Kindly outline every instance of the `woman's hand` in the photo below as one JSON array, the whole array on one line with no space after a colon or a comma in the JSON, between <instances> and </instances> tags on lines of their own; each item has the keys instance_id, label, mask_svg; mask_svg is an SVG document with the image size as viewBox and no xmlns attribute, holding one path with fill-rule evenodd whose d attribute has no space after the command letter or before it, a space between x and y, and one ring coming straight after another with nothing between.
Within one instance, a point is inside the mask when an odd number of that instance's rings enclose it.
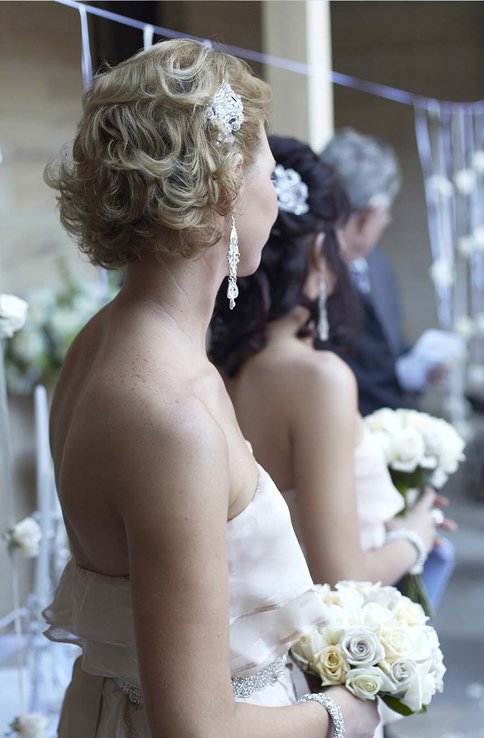
<instances>
[{"instance_id":1,"label":"woman's hand","mask_svg":"<svg viewBox=\"0 0 484 738\"><path fill-rule=\"evenodd\" d=\"M401 527L415 531L421 538L428 553L436 545L438 545L440 540L436 535L436 528L438 527L448 531L454 531L457 525L452 520L445 518L437 527L433 514L434 507L445 507L448 503L447 498L438 495L431 487L427 486L418 500L411 509L405 515L393 518L387 525L388 530L397 530Z\"/></svg>"},{"instance_id":2,"label":"woman's hand","mask_svg":"<svg viewBox=\"0 0 484 738\"><path fill-rule=\"evenodd\" d=\"M380 719L377 708L377 704L376 700L370 701L364 701L354 697L345 687L337 686L324 690L330 698L331 697L341 710L343 716L345 727L345 734L346 738L373 738L376 729L379 723Z\"/></svg>"}]
</instances>

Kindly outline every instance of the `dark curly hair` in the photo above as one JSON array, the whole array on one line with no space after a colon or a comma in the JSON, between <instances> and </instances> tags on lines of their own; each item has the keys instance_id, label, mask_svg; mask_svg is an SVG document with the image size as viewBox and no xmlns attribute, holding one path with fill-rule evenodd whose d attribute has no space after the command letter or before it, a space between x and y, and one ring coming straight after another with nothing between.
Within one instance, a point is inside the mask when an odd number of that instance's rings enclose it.
<instances>
[{"instance_id":1,"label":"dark curly hair","mask_svg":"<svg viewBox=\"0 0 484 738\"><path fill-rule=\"evenodd\" d=\"M261 263L255 274L238 279L239 295L236 310L229 311L225 281L219 290L211 323L211 343L209 354L212 361L229 377L234 376L246 360L263 349L267 343L267 324L291 313L296 306L303 305L308 309L309 317L297 332L298 337L314 335L318 317L318 301L307 298L302 291L309 269L309 254L315 239L320 233L324 233L323 249L326 262L335 280L334 290L327 303L330 332L328 343L343 349L351 349L358 333L360 312L358 300L345 262L340 251L336 229L345 224L352 210L347 195L334 169L319 158L308 145L289 137L271 136L268 141L277 164L298 173L308 188L308 213L297 215L280 210L262 254Z\"/></svg>"}]
</instances>

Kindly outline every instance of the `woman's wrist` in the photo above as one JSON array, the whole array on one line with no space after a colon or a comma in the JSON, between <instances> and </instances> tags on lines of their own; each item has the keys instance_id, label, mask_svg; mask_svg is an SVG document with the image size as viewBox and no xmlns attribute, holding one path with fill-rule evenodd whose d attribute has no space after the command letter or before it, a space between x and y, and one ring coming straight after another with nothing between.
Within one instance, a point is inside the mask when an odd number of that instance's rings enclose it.
<instances>
[{"instance_id":1,"label":"woman's wrist","mask_svg":"<svg viewBox=\"0 0 484 738\"><path fill-rule=\"evenodd\" d=\"M330 730L327 735L333 738L345 738L345 732L344 721L341 709L327 694L321 693L314 693L310 694L306 694L297 701L301 703L312 701L318 702L328 713L330 720Z\"/></svg>"},{"instance_id":2,"label":"woman's wrist","mask_svg":"<svg viewBox=\"0 0 484 738\"><path fill-rule=\"evenodd\" d=\"M399 527L392 530L387 533L385 541L387 543L397 540L407 540L415 548L417 555L417 559L416 561L409 570L409 574L421 574L428 555L427 549L422 537L412 529L403 527Z\"/></svg>"}]
</instances>

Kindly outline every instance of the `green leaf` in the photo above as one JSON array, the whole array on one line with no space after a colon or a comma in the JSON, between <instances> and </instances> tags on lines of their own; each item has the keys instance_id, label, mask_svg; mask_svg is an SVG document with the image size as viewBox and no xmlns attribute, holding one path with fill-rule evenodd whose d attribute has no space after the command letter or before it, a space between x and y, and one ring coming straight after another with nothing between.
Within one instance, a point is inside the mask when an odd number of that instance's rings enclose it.
<instances>
[{"instance_id":1,"label":"green leaf","mask_svg":"<svg viewBox=\"0 0 484 738\"><path fill-rule=\"evenodd\" d=\"M408 716L419 713L423 713L427 712L427 707L423 706L420 710L415 713L409 708L397 699L389 695L379 695L384 703L391 709L395 712L403 716Z\"/></svg>"}]
</instances>

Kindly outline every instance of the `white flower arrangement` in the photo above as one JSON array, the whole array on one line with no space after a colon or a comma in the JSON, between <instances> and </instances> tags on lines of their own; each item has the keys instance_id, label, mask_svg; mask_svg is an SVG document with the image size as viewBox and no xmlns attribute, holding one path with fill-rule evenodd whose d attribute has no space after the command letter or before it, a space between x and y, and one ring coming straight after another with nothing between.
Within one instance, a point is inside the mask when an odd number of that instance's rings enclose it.
<instances>
[{"instance_id":1,"label":"white flower arrangement","mask_svg":"<svg viewBox=\"0 0 484 738\"><path fill-rule=\"evenodd\" d=\"M439 258L433 262L430 268L430 278L437 287L448 288L452 286L455 280L454 267L447 258Z\"/></svg>"},{"instance_id":2,"label":"white flower arrangement","mask_svg":"<svg viewBox=\"0 0 484 738\"><path fill-rule=\"evenodd\" d=\"M452 182L446 177L442 175L436 174L427 178L426 183L427 187L432 191L441 196L447 199L452 197L454 193L454 187Z\"/></svg>"},{"instance_id":3,"label":"white flower arrangement","mask_svg":"<svg viewBox=\"0 0 484 738\"><path fill-rule=\"evenodd\" d=\"M366 417L365 421L384 454L392 480L404 500L403 514L413 507L422 489L428 484L438 489L442 487L464 459L465 442L453 427L443 420L418 411L402 409L394 410L383 408ZM403 578L404 592L413 600L421 604L427 614L431 614L432 610L421 574L407 574Z\"/></svg>"},{"instance_id":4,"label":"white flower arrangement","mask_svg":"<svg viewBox=\"0 0 484 738\"><path fill-rule=\"evenodd\" d=\"M344 685L352 694L363 700L373 700L378 696L392 709L404 716L425 711L434 694L443 691L443 678L445 669L436 630L427 624L427 618L421 606L413 602L393 587L365 582L338 582L334 591L326 584L317 587L323 602L328 608L328 624L302 637L292 648L292 654L301 668L320 677L323 686Z\"/></svg>"},{"instance_id":5,"label":"white flower arrangement","mask_svg":"<svg viewBox=\"0 0 484 738\"><path fill-rule=\"evenodd\" d=\"M471 194L475 187L477 182L476 172L470 168L462 169L455 173L454 178L455 184L459 192L463 195L467 195Z\"/></svg>"},{"instance_id":6,"label":"white flower arrangement","mask_svg":"<svg viewBox=\"0 0 484 738\"><path fill-rule=\"evenodd\" d=\"M26 517L12 528L7 531L6 537L10 550L16 550L25 558L35 558L39 553L40 547L40 543L42 539L42 531L38 523L31 517Z\"/></svg>"},{"instance_id":7,"label":"white flower arrangement","mask_svg":"<svg viewBox=\"0 0 484 738\"><path fill-rule=\"evenodd\" d=\"M11 732L10 735L16 735L21 736L24 738L43 738L45 737L49 721L42 713L30 713L25 715L15 718L10 725Z\"/></svg>"},{"instance_id":8,"label":"white flower arrangement","mask_svg":"<svg viewBox=\"0 0 484 738\"><path fill-rule=\"evenodd\" d=\"M24 326L26 320L28 308L28 303L21 299L13 295L7 294L0 294L0 339L11 338L19 330Z\"/></svg>"},{"instance_id":9,"label":"white flower arrangement","mask_svg":"<svg viewBox=\"0 0 484 738\"><path fill-rule=\"evenodd\" d=\"M365 422L383 450L393 480L397 487L408 486L419 487L427 483L439 489L457 469L460 462L464 460L465 442L451 425L442 419L434 417L426 413L402 409L394 410L383 408L366 417Z\"/></svg>"},{"instance_id":10,"label":"white flower arrangement","mask_svg":"<svg viewBox=\"0 0 484 738\"><path fill-rule=\"evenodd\" d=\"M64 279L64 285L58 292L42 288L35 289L28 295L29 311L23 331L13 336L6 346L6 370L8 389L15 394L29 394L38 381L47 381L55 376L62 365L66 353L72 341L85 324L106 304L114 298L118 288L116 284L105 283L101 280L79 280L74 278L65 266L61 264L61 272Z\"/></svg>"},{"instance_id":11,"label":"white flower arrangement","mask_svg":"<svg viewBox=\"0 0 484 738\"><path fill-rule=\"evenodd\" d=\"M474 152L472 159L472 163L475 170L480 174L484 173L484 149L479 149Z\"/></svg>"}]
</instances>

